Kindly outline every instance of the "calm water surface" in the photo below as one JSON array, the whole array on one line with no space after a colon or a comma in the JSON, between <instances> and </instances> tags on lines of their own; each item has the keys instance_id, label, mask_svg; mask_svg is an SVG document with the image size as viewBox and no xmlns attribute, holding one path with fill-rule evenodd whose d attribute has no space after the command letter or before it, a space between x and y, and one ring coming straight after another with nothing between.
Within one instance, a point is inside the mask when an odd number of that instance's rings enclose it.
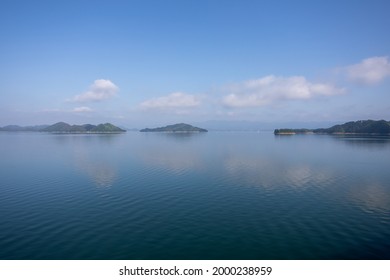
<instances>
[{"instance_id":1,"label":"calm water surface","mask_svg":"<svg viewBox=\"0 0 390 280\"><path fill-rule=\"evenodd\" d=\"M37 133L3 133L0 138L0 259L390 259L390 137L338 137L314 135L275 136L270 132L211 132L203 134L168 134L131 132L121 135L56 135Z\"/></svg>"}]
</instances>

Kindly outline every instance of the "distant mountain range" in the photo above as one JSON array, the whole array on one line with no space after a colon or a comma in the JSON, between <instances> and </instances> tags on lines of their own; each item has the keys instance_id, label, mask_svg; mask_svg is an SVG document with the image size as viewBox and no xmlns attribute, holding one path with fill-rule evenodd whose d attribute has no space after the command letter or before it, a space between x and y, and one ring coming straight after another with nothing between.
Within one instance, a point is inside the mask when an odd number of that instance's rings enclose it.
<instances>
[{"instance_id":1,"label":"distant mountain range","mask_svg":"<svg viewBox=\"0 0 390 280\"><path fill-rule=\"evenodd\" d=\"M195 127L191 125L183 123L177 123L179 124L169 125L164 127L152 128L153 129L147 128L140 130L140 132L207 132L207 130L202 128Z\"/></svg>"},{"instance_id":2,"label":"distant mountain range","mask_svg":"<svg viewBox=\"0 0 390 280\"><path fill-rule=\"evenodd\" d=\"M59 122L52 125L28 126L23 127L15 125L11 125L0 128L0 131L9 131L13 132L24 131L40 132L61 133L121 133L127 131L120 128L109 123L102 124L96 125L89 124L79 125L71 125L64 122Z\"/></svg>"},{"instance_id":3,"label":"distant mountain range","mask_svg":"<svg viewBox=\"0 0 390 280\"><path fill-rule=\"evenodd\" d=\"M275 129L274 134L277 135L302 134L312 134L310 133L319 134L376 134L385 135L390 134L390 122L383 120L376 121L372 120L361 120L359 121L353 121L345 123L341 125L335 125L329 128L307 129Z\"/></svg>"},{"instance_id":4,"label":"distant mountain range","mask_svg":"<svg viewBox=\"0 0 390 280\"><path fill-rule=\"evenodd\" d=\"M6 125L8 126L0 127L0 131L8 131L12 132L12 131L16 132L21 131L19 132L28 131L33 131L38 132L44 129L50 125L45 125L27 126L10 125Z\"/></svg>"}]
</instances>

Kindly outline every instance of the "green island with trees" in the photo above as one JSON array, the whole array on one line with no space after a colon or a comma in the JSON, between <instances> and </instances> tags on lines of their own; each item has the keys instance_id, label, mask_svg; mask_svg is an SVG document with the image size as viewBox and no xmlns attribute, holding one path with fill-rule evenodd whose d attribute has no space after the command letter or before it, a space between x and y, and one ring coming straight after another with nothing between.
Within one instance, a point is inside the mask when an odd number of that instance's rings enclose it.
<instances>
[{"instance_id":1,"label":"green island with trees","mask_svg":"<svg viewBox=\"0 0 390 280\"><path fill-rule=\"evenodd\" d=\"M41 130L41 132L60 133L86 133L97 134L104 133L108 134L109 133L122 133L127 131L125 130L124 130L110 123L101 124L95 125L90 124L78 125L71 125L64 122L59 122Z\"/></svg>"},{"instance_id":2,"label":"green island with trees","mask_svg":"<svg viewBox=\"0 0 390 280\"><path fill-rule=\"evenodd\" d=\"M349 122L339 125L335 125L329 128L307 129L275 129L274 132L275 135L282 135L305 134L355 134L390 135L390 122L383 120L377 120L379 121L371 120L360 120L358 121L353 121Z\"/></svg>"},{"instance_id":3,"label":"green island with trees","mask_svg":"<svg viewBox=\"0 0 390 280\"><path fill-rule=\"evenodd\" d=\"M110 123L101 124L97 125L88 124L78 125L71 125L67 123L63 122L59 122L52 125L23 126L13 125L9 125L4 127L0 127L0 131L15 132L42 132L64 134L97 134L122 133L127 131L120 128Z\"/></svg>"},{"instance_id":4,"label":"green island with trees","mask_svg":"<svg viewBox=\"0 0 390 280\"><path fill-rule=\"evenodd\" d=\"M153 129L149 128L141 129L140 132L165 132L182 133L186 133L203 132L207 132L207 130L202 128L195 127L191 125L183 123L177 123L179 124L169 125L164 127L152 128Z\"/></svg>"}]
</instances>

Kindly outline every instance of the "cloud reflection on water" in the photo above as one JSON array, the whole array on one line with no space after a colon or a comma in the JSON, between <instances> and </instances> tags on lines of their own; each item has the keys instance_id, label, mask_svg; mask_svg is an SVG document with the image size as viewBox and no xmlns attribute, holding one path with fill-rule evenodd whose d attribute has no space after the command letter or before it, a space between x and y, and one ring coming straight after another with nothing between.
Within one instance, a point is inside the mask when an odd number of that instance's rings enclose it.
<instances>
[{"instance_id":1,"label":"cloud reflection on water","mask_svg":"<svg viewBox=\"0 0 390 280\"><path fill-rule=\"evenodd\" d=\"M201 151L192 145L202 136L202 133L152 133L150 134L146 133L142 135L145 136L142 148L136 151L138 158L143 162L149 166L153 166L160 169L178 174L183 172L186 170L196 170L201 168L205 164L202 162ZM158 145L156 145L156 139L158 139ZM151 139L151 142L147 141Z\"/></svg>"},{"instance_id":2,"label":"cloud reflection on water","mask_svg":"<svg viewBox=\"0 0 390 280\"><path fill-rule=\"evenodd\" d=\"M264 188L288 187L303 190L308 188L326 184L334 178L335 176L331 170L326 168L317 168L305 164L293 165L280 161L264 158L264 159L243 157L237 155L226 159L224 166L226 170L232 178L239 178L238 183L242 185L256 186Z\"/></svg>"},{"instance_id":3,"label":"cloud reflection on water","mask_svg":"<svg viewBox=\"0 0 390 280\"><path fill-rule=\"evenodd\" d=\"M74 165L81 173L86 174L97 188L111 188L118 176L118 173L111 155L109 157L106 153L110 154L114 151L110 148L115 146L117 137L122 135L111 134L103 135L79 135L53 135L55 140L61 145L61 147L67 146L70 150L71 155L73 159Z\"/></svg>"},{"instance_id":4,"label":"cloud reflection on water","mask_svg":"<svg viewBox=\"0 0 390 280\"><path fill-rule=\"evenodd\" d=\"M384 185L374 180L367 180L367 182L363 182L359 185L355 186L349 194L350 199L356 203L363 211L371 213L372 212L382 212L389 216L390 214L390 194L388 190Z\"/></svg>"}]
</instances>

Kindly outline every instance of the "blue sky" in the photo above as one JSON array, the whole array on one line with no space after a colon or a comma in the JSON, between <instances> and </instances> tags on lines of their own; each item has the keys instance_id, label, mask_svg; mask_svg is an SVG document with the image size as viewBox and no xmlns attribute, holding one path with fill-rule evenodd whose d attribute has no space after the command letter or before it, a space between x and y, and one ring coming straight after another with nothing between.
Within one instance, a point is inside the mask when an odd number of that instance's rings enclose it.
<instances>
[{"instance_id":1,"label":"blue sky","mask_svg":"<svg viewBox=\"0 0 390 280\"><path fill-rule=\"evenodd\" d=\"M0 12L0 125L15 124L49 124L59 121L74 123L91 123L110 122L128 127L154 126L178 122L227 121L247 121L277 124L292 122L338 122L362 119L390 119L390 70L389 1L259 1L183 1L36 1L2 0Z\"/></svg>"}]
</instances>

